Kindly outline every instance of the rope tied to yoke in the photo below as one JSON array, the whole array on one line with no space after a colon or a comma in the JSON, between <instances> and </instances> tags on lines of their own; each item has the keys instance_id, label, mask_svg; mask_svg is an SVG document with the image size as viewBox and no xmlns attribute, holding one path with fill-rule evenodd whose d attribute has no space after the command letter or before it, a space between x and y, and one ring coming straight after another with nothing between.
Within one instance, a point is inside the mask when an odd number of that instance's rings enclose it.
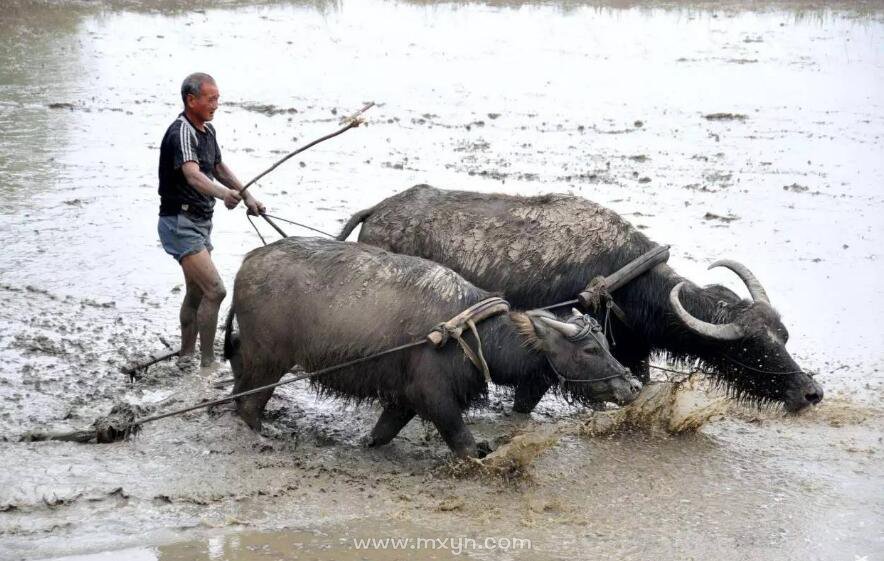
<instances>
[{"instance_id":1,"label":"rope tied to yoke","mask_svg":"<svg viewBox=\"0 0 884 561\"><path fill-rule=\"evenodd\" d=\"M604 276L595 276L587 285L584 290L579 293L577 297L578 302L587 310L591 310L598 316L604 308L606 314L605 323L607 327L607 314L612 313L625 325L629 326L629 323L623 310L615 303L608 285L608 279Z\"/></svg>"},{"instance_id":2,"label":"rope tied to yoke","mask_svg":"<svg viewBox=\"0 0 884 561\"><path fill-rule=\"evenodd\" d=\"M611 293L631 282L636 278L660 264L664 263L669 259L669 245L654 247L608 276L599 275L592 278L583 291L579 292L576 298L540 308L542 310L549 310L575 304L579 304L585 309L600 317L604 310L604 331L614 345L610 316L613 313L621 323L628 328L632 327L624 311L616 303Z\"/></svg>"},{"instance_id":3,"label":"rope tied to yoke","mask_svg":"<svg viewBox=\"0 0 884 561\"><path fill-rule=\"evenodd\" d=\"M430 331L426 338L437 349L443 348L450 339L456 340L466 356L471 362L483 375L486 383L491 383L490 370L484 357L481 340L477 329L476 323L491 317L510 312L510 304L501 297L492 297L474 304L449 320L439 324ZM469 328L476 340L477 349L473 350L463 338L464 330Z\"/></svg>"},{"instance_id":4,"label":"rope tied to yoke","mask_svg":"<svg viewBox=\"0 0 884 561\"><path fill-rule=\"evenodd\" d=\"M601 318L604 309L603 332L611 341L612 346L616 344L611 326L611 314L617 317L620 322L627 327L632 327L624 312L615 302L608 285L608 278L603 276L595 276L587 285L585 289L578 294L577 301L585 310L591 310L594 315Z\"/></svg>"}]
</instances>

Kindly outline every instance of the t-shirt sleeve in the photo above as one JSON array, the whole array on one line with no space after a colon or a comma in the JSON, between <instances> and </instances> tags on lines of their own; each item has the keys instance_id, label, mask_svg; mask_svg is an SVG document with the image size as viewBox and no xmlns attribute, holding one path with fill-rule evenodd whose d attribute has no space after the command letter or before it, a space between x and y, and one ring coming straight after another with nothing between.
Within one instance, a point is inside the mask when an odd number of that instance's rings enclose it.
<instances>
[{"instance_id":1,"label":"t-shirt sleeve","mask_svg":"<svg viewBox=\"0 0 884 561\"><path fill-rule=\"evenodd\" d=\"M170 135L170 140L174 157L174 168L179 169L185 162L192 161L199 163L196 140L187 127L182 125L177 132Z\"/></svg>"},{"instance_id":2,"label":"t-shirt sleeve","mask_svg":"<svg viewBox=\"0 0 884 561\"><path fill-rule=\"evenodd\" d=\"M222 160L221 152L220 147L217 141L217 136L215 133L214 127L213 130L212 139L215 146L215 158L214 165L218 165Z\"/></svg>"}]
</instances>

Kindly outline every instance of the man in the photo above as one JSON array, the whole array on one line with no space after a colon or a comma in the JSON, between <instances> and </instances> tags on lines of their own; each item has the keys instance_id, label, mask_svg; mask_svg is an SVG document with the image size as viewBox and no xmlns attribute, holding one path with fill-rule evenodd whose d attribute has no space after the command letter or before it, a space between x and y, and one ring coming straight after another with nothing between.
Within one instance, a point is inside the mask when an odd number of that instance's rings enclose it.
<instances>
[{"instance_id":1,"label":"man","mask_svg":"<svg viewBox=\"0 0 884 561\"><path fill-rule=\"evenodd\" d=\"M227 293L211 258L212 245L210 238L215 199L222 199L227 209L234 209L242 199L251 214L262 214L266 208L248 192L241 196L242 184L222 160L214 127L209 123L218 107L219 91L213 77L203 73L193 73L185 79L180 89L185 109L168 128L161 144L159 166L159 194L161 199L158 232L164 249L178 261L184 273L186 291L180 312L181 338L180 367L187 368L194 364L197 333L200 337L201 367L214 366L214 342L220 305Z\"/></svg>"}]
</instances>

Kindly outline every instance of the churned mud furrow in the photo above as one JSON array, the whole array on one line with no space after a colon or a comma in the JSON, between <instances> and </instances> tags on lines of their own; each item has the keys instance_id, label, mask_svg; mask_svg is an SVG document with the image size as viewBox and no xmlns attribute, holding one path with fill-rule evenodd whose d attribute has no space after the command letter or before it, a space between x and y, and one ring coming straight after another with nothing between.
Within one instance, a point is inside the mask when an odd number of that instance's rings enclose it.
<instances>
[{"instance_id":1,"label":"churned mud furrow","mask_svg":"<svg viewBox=\"0 0 884 561\"><path fill-rule=\"evenodd\" d=\"M397 559L401 551L386 538L440 559L877 559L884 551L884 470L881 455L884 392L881 283L884 234L881 79L884 12L879 3L793 0L777 2L343 2L112 0L97 3L17 0L4 3L0 30L0 466L0 559L40 559L85 554L84 559ZM465 414L471 432L497 449L484 463L455 462L435 428L415 419L386 447L362 446L381 409L318 398L305 382L279 388L269 403L262 434L251 432L227 404L159 421L126 440L109 444L19 441L29 430L81 430L119 405L153 413L226 395L213 384L232 375L227 365L206 374L165 361L130 379L119 368L178 344L177 323L183 288L180 269L157 243L156 168L161 134L179 111L179 80L196 69L215 75L223 97L214 122L225 161L247 180L296 147L336 129L340 118L374 100L366 125L293 158L253 187L273 214L336 233L353 213L416 184L510 194L572 193L611 208L655 241L672 245L671 266L698 283L722 283L745 295L740 281L707 265L723 257L744 262L760 277L790 332L788 351L825 387L825 401L797 416L737 404L701 382L659 376L632 408L592 411L549 394L529 418L511 413L512 393L494 388L487 402ZM229 289L244 254L260 243L243 215L217 208L213 257ZM315 235L287 223L289 234Z\"/></svg>"}]
</instances>

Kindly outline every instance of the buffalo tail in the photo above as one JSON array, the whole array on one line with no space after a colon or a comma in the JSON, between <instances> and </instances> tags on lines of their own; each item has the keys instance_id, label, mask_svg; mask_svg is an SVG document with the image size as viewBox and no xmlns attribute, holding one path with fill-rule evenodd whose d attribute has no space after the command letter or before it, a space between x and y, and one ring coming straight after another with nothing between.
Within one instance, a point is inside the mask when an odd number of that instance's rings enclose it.
<instances>
[{"instance_id":1,"label":"buffalo tail","mask_svg":"<svg viewBox=\"0 0 884 561\"><path fill-rule=\"evenodd\" d=\"M340 234L335 238L339 241L344 241L360 223L364 222L367 218L371 216L375 209L375 207L370 207L372 208L362 210L355 213L348 221L343 228Z\"/></svg>"}]
</instances>

